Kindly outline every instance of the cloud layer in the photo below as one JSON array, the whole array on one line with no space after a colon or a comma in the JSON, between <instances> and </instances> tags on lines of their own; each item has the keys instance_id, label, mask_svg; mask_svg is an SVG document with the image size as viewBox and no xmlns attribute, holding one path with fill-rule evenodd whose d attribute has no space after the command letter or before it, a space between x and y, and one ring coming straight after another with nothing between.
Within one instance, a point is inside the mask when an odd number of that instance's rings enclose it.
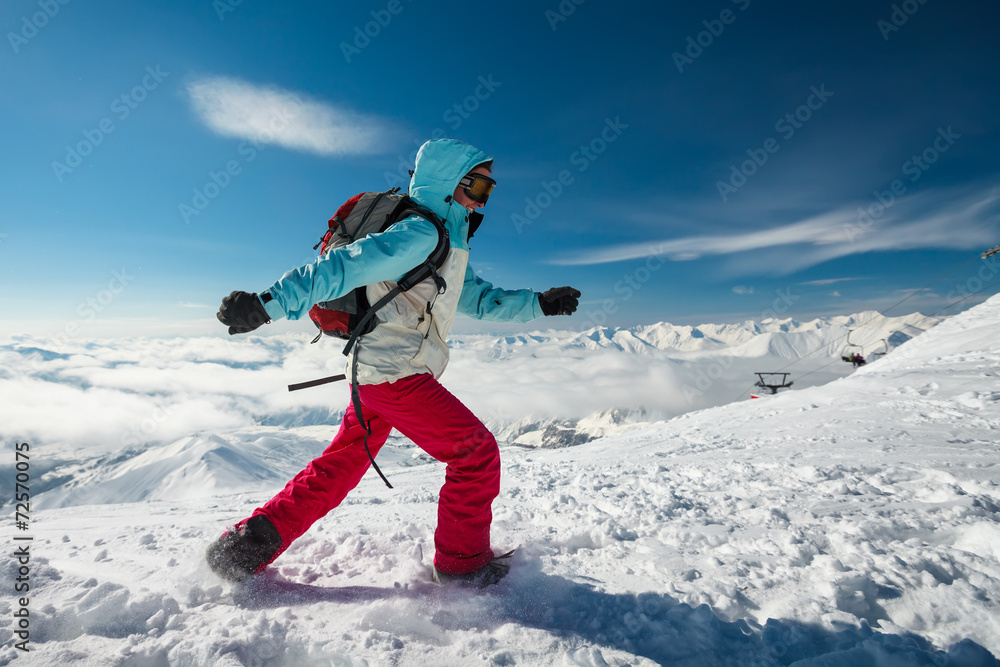
<instances>
[{"instance_id":1,"label":"cloud layer","mask_svg":"<svg viewBox=\"0 0 1000 667\"><path fill-rule=\"evenodd\" d=\"M322 437L331 437L350 398L345 382L290 394L287 384L342 373L345 360L336 344L310 344L310 333L232 338L123 338L101 342L79 338L40 338L25 336L0 344L0 405L8 406L0 430L10 439L19 438L58 449L60 458L78 447L96 455L194 436L207 437L257 426L316 427ZM549 331L510 336L470 335L457 337L445 384L492 428L508 428L523 420L581 419L609 409L640 409L650 418L664 418L736 400L762 367L785 368L803 358L810 373L798 386L821 384L849 372L836 357L848 328L866 322L866 332L854 340L864 345L892 336L890 332L924 329L924 317L884 319L870 314L805 323L782 320L734 325L673 326L666 323L628 330Z\"/></svg>"},{"instance_id":2,"label":"cloud layer","mask_svg":"<svg viewBox=\"0 0 1000 667\"><path fill-rule=\"evenodd\" d=\"M375 118L354 113L327 103L312 100L300 94L271 86L261 86L228 77L208 77L187 85L189 99L200 120L213 131L221 135L328 156L376 153L381 150L392 130L389 123Z\"/></svg>"}]
</instances>

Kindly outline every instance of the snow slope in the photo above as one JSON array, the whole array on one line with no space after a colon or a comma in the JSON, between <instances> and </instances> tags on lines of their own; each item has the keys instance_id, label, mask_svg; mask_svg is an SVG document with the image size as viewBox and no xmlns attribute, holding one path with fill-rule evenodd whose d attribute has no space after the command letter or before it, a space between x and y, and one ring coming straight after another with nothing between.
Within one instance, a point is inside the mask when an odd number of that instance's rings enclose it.
<instances>
[{"instance_id":1,"label":"snow slope","mask_svg":"<svg viewBox=\"0 0 1000 667\"><path fill-rule=\"evenodd\" d=\"M13 649L13 596L0 597L0 664L37 665L554 665L995 665L1000 646L1000 343L1000 296L904 343L891 355L831 384L690 413L567 448L504 447L504 483L494 509L493 541L498 549L519 546L511 575L495 589L477 594L428 585L437 492L444 470L399 439L379 457L397 489L390 491L369 475L341 507L316 524L261 577L239 587L221 583L202 565L201 552L226 524L247 515L325 444L321 425L242 424L201 435L188 434L105 467L66 454L66 465L78 466L78 482L51 480L54 508L31 513L31 654ZM264 378L229 387L229 399L205 399L222 415L238 413L246 399L283 375L246 352ZM75 505L64 489L80 494L103 483L100 499L117 489L134 489L135 503ZM206 364L239 372L206 354L201 362L184 361L186 371L209 382ZM54 463L56 450L39 448L37 470ZM172 363L166 358L148 368L153 384ZM4 552L3 570L11 581L17 562ZM565 353L563 341L534 352ZM53 357L51 373L72 361ZM188 495L196 485L206 492L200 499Z\"/></svg>"}]
</instances>

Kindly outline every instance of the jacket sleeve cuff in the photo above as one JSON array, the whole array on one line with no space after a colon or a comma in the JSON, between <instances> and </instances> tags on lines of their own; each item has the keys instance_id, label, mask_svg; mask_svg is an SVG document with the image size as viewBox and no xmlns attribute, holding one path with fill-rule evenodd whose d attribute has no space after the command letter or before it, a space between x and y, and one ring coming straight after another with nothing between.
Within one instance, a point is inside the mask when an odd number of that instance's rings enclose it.
<instances>
[{"instance_id":1,"label":"jacket sleeve cuff","mask_svg":"<svg viewBox=\"0 0 1000 667\"><path fill-rule=\"evenodd\" d=\"M269 292L262 292L258 296L265 310L272 321L282 319L288 317L286 312L277 299L273 298L273 294ZM266 295L271 298L265 298Z\"/></svg>"}]
</instances>

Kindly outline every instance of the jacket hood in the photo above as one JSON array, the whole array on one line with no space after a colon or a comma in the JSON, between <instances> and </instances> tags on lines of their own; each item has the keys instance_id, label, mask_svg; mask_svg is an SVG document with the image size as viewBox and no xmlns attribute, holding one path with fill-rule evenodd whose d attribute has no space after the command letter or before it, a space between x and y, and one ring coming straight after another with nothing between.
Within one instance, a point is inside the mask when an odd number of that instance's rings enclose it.
<instances>
[{"instance_id":1,"label":"jacket hood","mask_svg":"<svg viewBox=\"0 0 1000 667\"><path fill-rule=\"evenodd\" d=\"M417 154L414 171L409 188L409 196L421 205L430 209L443 218L448 217L452 195L462 177L477 166L493 159L489 155L475 147L462 141L451 139L437 139L428 141L421 146ZM465 209L456 203L459 208Z\"/></svg>"}]
</instances>

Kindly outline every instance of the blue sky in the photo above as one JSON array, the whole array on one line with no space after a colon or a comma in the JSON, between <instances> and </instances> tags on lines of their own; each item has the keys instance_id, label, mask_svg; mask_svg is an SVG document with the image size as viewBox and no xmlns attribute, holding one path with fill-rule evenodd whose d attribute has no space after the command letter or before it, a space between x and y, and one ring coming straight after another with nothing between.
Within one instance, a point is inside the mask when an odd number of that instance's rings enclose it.
<instances>
[{"instance_id":1,"label":"blue sky","mask_svg":"<svg viewBox=\"0 0 1000 667\"><path fill-rule=\"evenodd\" d=\"M598 324L723 322L777 316L802 318L886 308L1000 242L998 18L996 3L927 1L821 3L734 1L672 3L518 2L458 5L418 0L281 4L250 0L155 2L16 0L3 4L0 54L4 147L0 168L0 283L4 292L1 334L43 334L144 335L219 332L213 316L221 297L236 288L256 292L313 256L312 248L338 204L358 192L398 185L419 143L436 134L467 140L494 155L497 186L473 245L472 263L485 279L509 288L574 285L585 293L578 317L536 324L584 328ZM974 260L888 314L935 311L977 289L992 295L1000 264Z\"/></svg>"}]
</instances>

